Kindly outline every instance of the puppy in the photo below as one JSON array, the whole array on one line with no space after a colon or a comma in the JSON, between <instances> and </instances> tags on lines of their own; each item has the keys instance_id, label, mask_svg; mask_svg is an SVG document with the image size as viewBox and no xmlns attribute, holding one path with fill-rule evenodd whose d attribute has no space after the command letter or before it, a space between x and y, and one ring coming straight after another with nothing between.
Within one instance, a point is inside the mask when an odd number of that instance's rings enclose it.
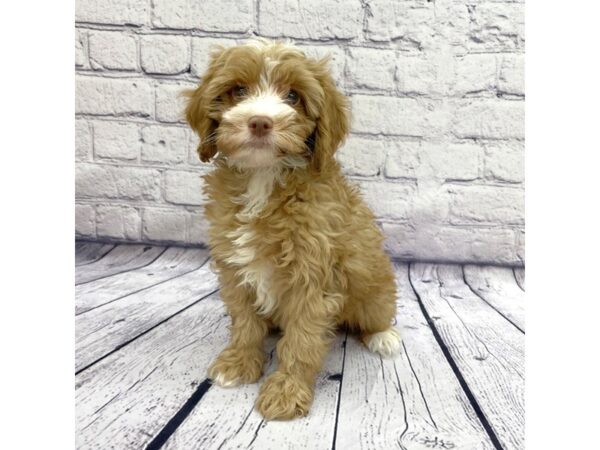
<instances>
[{"instance_id":1,"label":"puppy","mask_svg":"<svg viewBox=\"0 0 600 450\"><path fill-rule=\"evenodd\" d=\"M217 385L228 386L256 382L261 376L265 360L263 342L270 329L279 328L283 334L277 345L278 369L262 384L256 404L258 410L266 419L289 419L307 414L313 399L314 383L338 326L346 326L358 333L369 349L387 357L400 347L400 334L391 325L395 315L395 283L390 261L382 249L382 235L358 191L344 179L334 154L349 131L349 103L336 87L328 71L327 61L308 58L295 46L258 39L246 45L218 50L212 54L209 66L198 88L187 93L186 120L201 138L198 153L203 162L214 161L214 170L204 177L205 214L209 222L209 245L214 267L219 276L221 296L231 317L231 340L209 369L208 375Z\"/></svg>"}]
</instances>

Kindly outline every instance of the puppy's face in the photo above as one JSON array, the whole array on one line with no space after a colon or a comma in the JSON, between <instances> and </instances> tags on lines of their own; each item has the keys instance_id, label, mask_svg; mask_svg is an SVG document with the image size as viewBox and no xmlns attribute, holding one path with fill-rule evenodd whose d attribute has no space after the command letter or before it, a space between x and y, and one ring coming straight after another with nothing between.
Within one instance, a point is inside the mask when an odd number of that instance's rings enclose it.
<instances>
[{"instance_id":1,"label":"puppy's face","mask_svg":"<svg viewBox=\"0 0 600 450\"><path fill-rule=\"evenodd\" d=\"M327 60L318 61L307 58L302 52L293 46L261 40L246 45L220 50L213 54L209 67L198 88L189 94L190 99L186 111L187 122L198 132L201 141L198 151L202 160L207 161L218 152L226 159L229 165L247 169L275 166L279 164L297 165L312 164L317 170L327 165L348 131L347 99L337 90L327 70Z\"/></svg>"}]
</instances>

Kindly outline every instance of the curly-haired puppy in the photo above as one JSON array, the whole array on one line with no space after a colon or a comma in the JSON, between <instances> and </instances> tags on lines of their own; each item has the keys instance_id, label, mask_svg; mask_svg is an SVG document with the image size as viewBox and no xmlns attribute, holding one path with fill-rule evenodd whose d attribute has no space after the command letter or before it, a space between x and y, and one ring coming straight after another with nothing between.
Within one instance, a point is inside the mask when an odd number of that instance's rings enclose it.
<instances>
[{"instance_id":1,"label":"curly-haired puppy","mask_svg":"<svg viewBox=\"0 0 600 450\"><path fill-rule=\"evenodd\" d=\"M262 344L270 329L279 328L283 335L277 345L278 369L264 381L256 403L257 410L267 419L289 419L307 414L313 398L315 381L338 325L345 325L357 332L368 348L385 356L395 353L400 347L400 334L391 326L395 313L395 283L390 261L382 249L382 235L358 191L345 180L333 155L349 131L348 101L336 87L327 69L328 61L307 58L300 49L287 44L258 40L249 44L215 51L198 88L188 92L187 121L200 137L199 154L204 163L214 158L215 169L205 177L206 215L209 222L209 244L214 266L219 276L222 298L232 319L230 343L209 368L209 377L222 387L256 382L261 376L265 359Z\"/></svg>"}]
</instances>

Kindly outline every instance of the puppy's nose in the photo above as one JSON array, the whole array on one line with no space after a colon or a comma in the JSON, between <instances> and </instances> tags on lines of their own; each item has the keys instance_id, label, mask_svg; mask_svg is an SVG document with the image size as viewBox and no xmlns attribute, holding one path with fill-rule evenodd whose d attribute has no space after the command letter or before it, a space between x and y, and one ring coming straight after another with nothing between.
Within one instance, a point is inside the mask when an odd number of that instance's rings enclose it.
<instances>
[{"instance_id":1,"label":"puppy's nose","mask_svg":"<svg viewBox=\"0 0 600 450\"><path fill-rule=\"evenodd\" d=\"M273 127L273 121L269 117L263 116L253 116L248 120L248 125L253 135L260 137L264 136L270 132Z\"/></svg>"}]
</instances>

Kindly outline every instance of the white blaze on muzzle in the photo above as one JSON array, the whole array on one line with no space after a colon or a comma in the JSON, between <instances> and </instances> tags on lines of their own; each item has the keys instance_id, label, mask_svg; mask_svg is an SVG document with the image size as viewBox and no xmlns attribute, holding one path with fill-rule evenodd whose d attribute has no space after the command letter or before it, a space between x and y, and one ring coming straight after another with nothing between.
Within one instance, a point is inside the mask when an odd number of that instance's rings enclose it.
<instances>
[{"instance_id":1,"label":"white blaze on muzzle","mask_svg":"<svg viewBox=\"0 0 600 450\"><path fill-rule=\"evenodd\" d=\"M279 124L284 121L291 119L296 112L294 109L282 100L281 96L272 90L268 90L249 97L227 111L223 115L223 120L230 123L241 126L245 126L250 118L256 116L265 116L271 119L274 125L274 130L277 130Z\"/></svg>"}]
</instances>

